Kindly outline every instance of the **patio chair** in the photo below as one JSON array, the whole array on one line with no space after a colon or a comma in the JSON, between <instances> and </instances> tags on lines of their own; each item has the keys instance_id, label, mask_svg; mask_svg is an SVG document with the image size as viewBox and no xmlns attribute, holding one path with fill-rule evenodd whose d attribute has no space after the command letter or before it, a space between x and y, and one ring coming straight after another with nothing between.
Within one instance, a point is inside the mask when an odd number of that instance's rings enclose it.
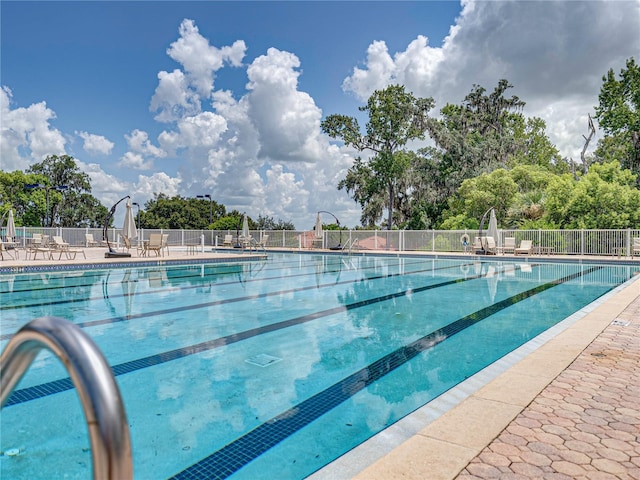
<instances>
[{"instance_id":1,"label":"patio chair","mask_svg":"<svg viewBox=\"0 0 640 480\"><path fill-rule=\"evenodd\" d=\"M160 256L162 248L163 248L162 243L162 234L151 234L148 241L144 244L144 248L143 255L147 257L150 251L154 251L156 254L156 256Z\"/></svg>"},{"instance_id":2,"label":"patio chair","mask_svg":"<svg viewBox=\"0 0 640 480\"><path fill-rule=\"evenodd\" d=\"M259 242L257 242L257 245L262 248L266 248L268 242L269 236L268 234L262 236Z\"/></svg>"},{"instance_id":3,"label":"patio chair","mask_svg":"<svg viewBox=\"0 0 640 480\"><path fill-rule=\"evenodd\" d=\"M126 236L124 235L120 235L120 236L122 239L123 247L123 251L125 251L126 249L127 252L132 248L130 239Z\"/></svg>"},{"instance_id":4,"label":"patio chair","mask_svg":"<svg viewBox=\"0 0 640 480\"><path fill-rule=\"evenodd\" d=\"M87 233L85 235L85 242L87 247L91 247L98 246L99 244L94 238L93 234Z\"/></svg>"},{"instance_id":5,"label":"patio chair","mask_svg":"<svg viewBox=\"0 0 640 480\"><path fill-rule=\"evenodd\" d=\"M81 253L86 260L86 256L83 249L72 249L68 242L65 242L61 236L53 236L52 239L51 258L52 258L55 251L59 252L58 260L60 260L63 254L70 260L75 260L77 253Z\"/></svg>"},{"instance_id":6,"label":"patio chair","mask_svg":"<svg viewBox=\"0 0 640 480\"><path fill-rule=\"evenodd\" d=\"M488 235L485 239L484 244L484 248L486 253L489 254L493 254L493 255L497 254L497 246L494 238Z\"/></svg>"},{"instance_id":7,"label":"patio chair","mask_svg":"<svg viewBox=\"0 0 640 480\"><path fill-rule=\"evenodd\" d=\"M515 237L506 237L505 240L502 250L503 254L511 253L511 254L515 253L516 243Z\"/></svg>"},{"instance_id":8,"label":"patio chair","mask_svg":"<svg viewBox=\"0 0 640 480\"><path fill-rule=\"evenodd\" d=\"M233 246L233 236L230 234L226 234L224 237L223 242L223 246Z\"/></svg>"},{"instance_id":9,"label":"patio chair","mask_svg":"<svg viewBox=\"0 0 640 480\"><path fill-rule=\"evenodd\" d=\"M640 255L640 238L633 238L633 240L631 250L631 257L633 258L634 255Z\"/></svg>"},{"instance_id":10,"label":"patio chair","mask_svg":"<svg viewBox=\"0 0 640 480\"><path fill-rule=\"evenodd\" d=\"M12 254L6 246L4 242L0 239L0 259L4 261L4 253L8 253L6 254L13 259L17 259L17 250L14 249L15 255L15 256Z\"/></svg>"},{"instance_id":11,"label":"patio chair","mask_svg":"<svg viewBox=\"0 0 640 480\"><path fill-rule=\"evenodd\" d=\"M528 255L532 253L533 246L532 245L532 241L530 240L522 240L519 247L515 248L515 252L514 250L515 255Z\"/></svg>"},{"instance_id":12,"label":"patio chair","mask_svg":"<svg viewBox=\"0 0 640 480\"><path fill-rule=\"evenodd\" d=\"M479 252L483 250L482 243L480 237L475 237L474 240L472 248L472 251L477 254Z\"/></svg>"}]
</instances>

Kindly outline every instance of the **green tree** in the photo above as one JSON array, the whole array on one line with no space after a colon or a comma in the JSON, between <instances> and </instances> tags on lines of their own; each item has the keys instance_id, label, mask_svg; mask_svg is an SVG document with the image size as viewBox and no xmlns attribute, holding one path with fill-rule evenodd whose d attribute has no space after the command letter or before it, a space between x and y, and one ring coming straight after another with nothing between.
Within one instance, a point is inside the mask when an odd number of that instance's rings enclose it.
<instances>
[{"instance_id":1,"label":"green tree","mask_svg":"<svg viewBox=\"0 0 640 480\"><path fill-rule=\"evenodd\" d=\"M256 229L261 230L295 230L294 224L288 221L285 221L281 219L276 220L272 217L259 215L256 224Z\"/></svg>"},{"instance_id":2,"label":"green tree","mask_svg":"<svg viewBox=\"0 0 640 480\"><path fill-rule=\"evenodd\" d=\"M214 201L210 202L205 199L187 198L179 196L170 197L162 193L155 193L153 198L145 203L145 207L140 216L141 227L155 229L211 229L216 223L217 219L226 215L225 206ZM209 224L211 210L213 215L213 225Z\"/></svg>"},{"instance_id":3,"label":"green tree","mask_svg":"<svg viewBox=\"0 0 640 480\"><path fill-rule=\"evenodd\" d=\"M546 134L546 124L543 119L536 117L532 117L526 118L522 115L512 116L514 133L514 138L519 147L509 158L507 164L512 168L518 165L538 165L556 173L568 173L570 170L569 164L562 158L556 146L551 142Z\"/></svg>"},{"instance_id":4,"label":"green tree","mask_svg":"<svg viewBox=\"0 0 640 480\"><path fill-rule=\"evenodd\" d=\"M361 133L357 118L336 114L328 116L321 124L323 132L333 138L339 138L347 145L355 148L359 151L370 150L375 154L367 162L359 158L349 171L346 179L339 183L338 189L345 188L363 208L363 219L367 222L377 221L382 215L381 205L385 203L388 211L387 228L391 229L394 223L394 213L397 182L405 170L404 156L396 155L410 140L423 139L427 128L427 114L434 105L433 98L417 98L405 91L403 86L395 85L374 92L369 99L366 106L359 107L359 111L368 112L369 119L366 125L366 134Z\"/></svg>"},{"instance_id":5,"label":"green tree","mask_svg":"<svg viewBox=\"0 0 640 480\"><path fill-rule=\"evenodd\" d=\"M617 161L604 164L595 164L591 166L588 173L576 180L570 175L563 175L552 180L546 192L547 198L545 210L549 223L561 228L611 229L632 228L640 228L640 191L635 187L636 175L628 169L622 169Z\"/></svg>"},{"instance_id":6,"label":"green tree","mask_svg":"<svg viewBox=\"0 0 640 480\"><path fill-rule=\"evenodd\" d=\"M494 207L499 224L502 228L536 228L543 225L543 217L545 209L546 190L550 183L557 175L545 168L537 165L519 165L512 170L498 169L488 174L483 174L476 178L464 180L457 194L451 197L448 210L444 212L440 229L476 228L479 224L481 217L490 207Z\"/></svg>"},{"instance_id":7,"label":"green tree","mask_svg":"<svg viewBox=\"0 0 640 480\"><path fill-rule=\"evenodd\" d=\"M596 115L599 125L605 131L605 137L599 141L595 156L604 161L614 159L619 161L623 168L631 170L636 175L640 174L640 67L632 56L626 63L626 67L621 70L619 79L617 80L612 68L603 78L603 83L599 96L599 105L595 107Z\"/></svg>"},{"instance_id":8,"label":"green tree","mask_svg":"<svg viewBox=\"0 0 640 480\"><path fill-rule=\"evenodd\" d=\"M493 92L488 95L482 86L474 85L471 92L467 95L461 105L448 104L441 109L441 118L429 120L429 133L437 147L428 147L418 151L424 160L419 170L428 184L425 189L430 207L431 222L438 223L445 209L464 181L492 171L498 168L505 168L518 162L511 158L520 152L522 159L533 163L531 157L534 153L526 155L523 151L526 146L530 132L539 132L540 124L531 123L528 127L520 110L524 107L525 103L516 96L505 97L507 90L514 87L505 79L499 81Z\"/></svg>"},{"instance_id":9,"label":"green tree","mask_svg":"<svg viewBox=\"0 0 640 480\"><path fill-rule=\"evenodd\" d=\"M16 207L16 220L26 226L36 226L43 225L69 227L100 227L108 211L91 193L90 177L79 169L73 157L66 155L60 156L50 155L41 162L33 165L24 173L20 172L13 172L4 177L2 182L9 182L5 187L10 196L11 201ZM42 188L26 189L25 185L41 184ZM65 190L55 189L64 185Z\"/></svg>"}]
</instances>

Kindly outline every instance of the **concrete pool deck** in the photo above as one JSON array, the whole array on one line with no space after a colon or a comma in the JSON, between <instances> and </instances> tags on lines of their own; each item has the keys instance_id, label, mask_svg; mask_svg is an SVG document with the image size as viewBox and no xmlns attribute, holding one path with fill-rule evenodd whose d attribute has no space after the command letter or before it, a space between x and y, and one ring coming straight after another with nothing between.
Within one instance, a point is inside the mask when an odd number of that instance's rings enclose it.
<instances>
[{"instance_id":1,"label":"concrete pool deck","mask_svg":"<svg viewBox=\"0 0 640 480\"><path fill-rule=\"evenodd\" d=\"M610 293L590 311L528 353L498 376L481 385L455 405L428 421L410 437L385 453L358 447L352 453L360 456L361 466L349 460L349 453L310 478L375 480L414 479L520 479L524 478L567 479L640 479L640 278ZM14 268L68 264L114 264L123 262L238 258L240 253L222 249L188 255L186 250L172 249L169 257L139 258L104 259L105 248L83 248L86 257L73 260L10 260L6 255L0 266ZM596 259L616 262L611 257ZM377 441L385 441L384 431ZM389 434L390 443L398 441Z\"/></svg>"}]
</instances>

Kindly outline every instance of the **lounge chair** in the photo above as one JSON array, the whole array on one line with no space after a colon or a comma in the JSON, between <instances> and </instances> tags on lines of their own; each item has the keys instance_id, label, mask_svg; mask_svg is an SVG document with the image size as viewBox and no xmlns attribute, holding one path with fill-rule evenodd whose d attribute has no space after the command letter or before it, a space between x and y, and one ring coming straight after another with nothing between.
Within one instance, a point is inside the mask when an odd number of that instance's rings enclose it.
<instances>
[{"instance_id":1,"label":"lounge chair","mask_svg":"<svg viewBox=\"0 0 640 480\"><path fill-rule=\"evenodd\" d=\"M533 247L532 246L532 241L530 240L522 240L519 247L515 248L514 252L516 256L517 255L530 255L532 252Z\"/></svg>"},{"instance_id":2,"label":"lounge chair","mask_svg":"<svg viewBox=\"0 0 640 480\"><path fill-rule=\"evenodd\" d=\"M493 255L497 254L498 249L494 238L490 236L488 236L484 238L482 242L484 250L486 254L493 254Z\"/></svg>"},{"instance_id":3,"label":"lounge chair","mask_svg":"<svg viewBox=\"0 0 640 480\"><path fill-rule=\"evenodd\" d=\"M502 252L505 254L509 253L513 254L515 251L516 246L516 242L515 237L506 237L505 240L504 244L502 248Z\"/></svg>"},{"instance_id":4,"label":"lounge chair","mask_svg":"<svg viewBox=\"0 0 640 480\"><path fill-rule=\"evenodd\" d=\"M59 252L59 256L58 260L61 260L63 253L67 259L74 259L78 253L82 253L83 256L86 260L86 256L83 250L79 249L72 249L70 245L66 242L65 242L61 236L52 236L52 245L51 258L53 255L54 250Z\"/></svg>"},{"instance_id":5,"label":"lounge chair","mask_svg":"<svg viewBox=\"0 0 640 480\"><path fill-rule=\"evenodd\" d=\"M631 257L633 258L634 255L640 255L640 238L633 238L631 249Z\"/></svg>"},{"instance_id":6,"label":"lounge chair","mask_svg":"<svg viewBox=\"0 0 640 480\"><path fill-rule=\"evenodd\" d=\"M86 235L85 233L85 241L86 247L91 247L98 246L99 244L94 238L93 234L91 234L87 233Z\"/></svg>"},{"instance_id":7,"label":"lounge chair","mask_svg":"<svg viewBox=\"0 0 640 480\"><path fill-rule=\"evenodd\" d=\"M224 237L223 242L223 246L233 246L233 236L230 234L226 234Z\"/></svg>"},{"instance_id":8,"label":"lounge chair","mask_svg":"<svg viewBox=\"0 0 640 480\"><path fill-rule=\"evenodd\" d=\"M474 238L473 247L473 253L479 253L483 250L482 245L482 243L480 237L476 237Z\"/></svg>"},{"instance_id":9,"label":"lounge chair","mask_svg":"<svg viewBox=\"0 0 640 480\"><path fill-rule=\"evenodd\" d=\"M263 249L266 248L268 242L269 236L268 234L262 236L260 241L256 244Z\"/></svg>"}]
</instances>

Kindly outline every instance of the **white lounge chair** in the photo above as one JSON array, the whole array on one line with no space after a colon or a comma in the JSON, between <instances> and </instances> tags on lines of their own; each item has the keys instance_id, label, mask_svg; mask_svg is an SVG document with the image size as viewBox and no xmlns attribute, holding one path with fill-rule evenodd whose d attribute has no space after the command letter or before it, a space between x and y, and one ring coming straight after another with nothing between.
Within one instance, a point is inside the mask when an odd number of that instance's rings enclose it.
<instances>
[{"instance_id":1,"label":"white lounge chair","mask_svg":"<svg viewBox=\"0 0 640 480\"><path fill-rule=\"evenodd\" d=\"M61 236L52 236L52 247L51 258L53 255L53 251L58 251L59 255L58 260L61 260L63 253L69 260L75 259L77 254L81 253L86 260L86 256L83 249L72 249L68 242L65 242Z\"/></svg>"},{"instance_id":2,"label":"white lounge chair","mask_svg":"<svg viewBox=\"0 0 640 480\"><path fill-rule=\"evenodd\" d=\"M634 255L640 255L640 238L633 238L633 240L631 250L631 257L633 258Z\"/></svg>"},{"instance_id":3,"label":"white lounge chair","mask_svg":"<svg viewBox=\"0 0 640 480\"><path fill-rule=\"evenodd\" d=\"M519 247L515 248L515 252L514 250L515 255L528 255L532 253L532 249L533 249L531 240L522 240Z\"/></svg>"},{"instance_id":4,"label":"white lounge chair","mask_svg":"<svg viewBox=\"0 0 640 480\"><path fill-rule=\"evenodd\" d=\"M487 236L484 243L484 248L486 253L489 254L494 254L494 256L497 252L497 246L494 238L490 236Z\"/></svg>"},{"instance_id":5,"label":"white lounge chair","mask_svg":"<svg viewBox=\"0 0 640 480\"><path fill-rule=\"evenodd\" d=\"M87 233L86 235L85 233L85 241L86 247L91 247L98 246L99 244L94 238L93 234L91 234Z\"/></svg>"},{"instance_id":6,"label":"white lounge chair","mask_svg":"<svg viewBox=\"0 0 640 480\"><path fill-rule=\"evenodd\" d=\"M224 237L223 242L223 246L233 246L233 236L230 234L226 234Z\"/></svg>"},{"instance_id":7,"label":"white lounge chair","mask_svg":"<svg viewBox=\"0 0 640 480\"><path fill-rule=\"evenodd\" d=\"M506 237L505 240L504 244L502 248L502 252L505 254L509 253L513 254L515 251L516 246L516 242L515 237Z\"/></svg>"}]
</instances>

